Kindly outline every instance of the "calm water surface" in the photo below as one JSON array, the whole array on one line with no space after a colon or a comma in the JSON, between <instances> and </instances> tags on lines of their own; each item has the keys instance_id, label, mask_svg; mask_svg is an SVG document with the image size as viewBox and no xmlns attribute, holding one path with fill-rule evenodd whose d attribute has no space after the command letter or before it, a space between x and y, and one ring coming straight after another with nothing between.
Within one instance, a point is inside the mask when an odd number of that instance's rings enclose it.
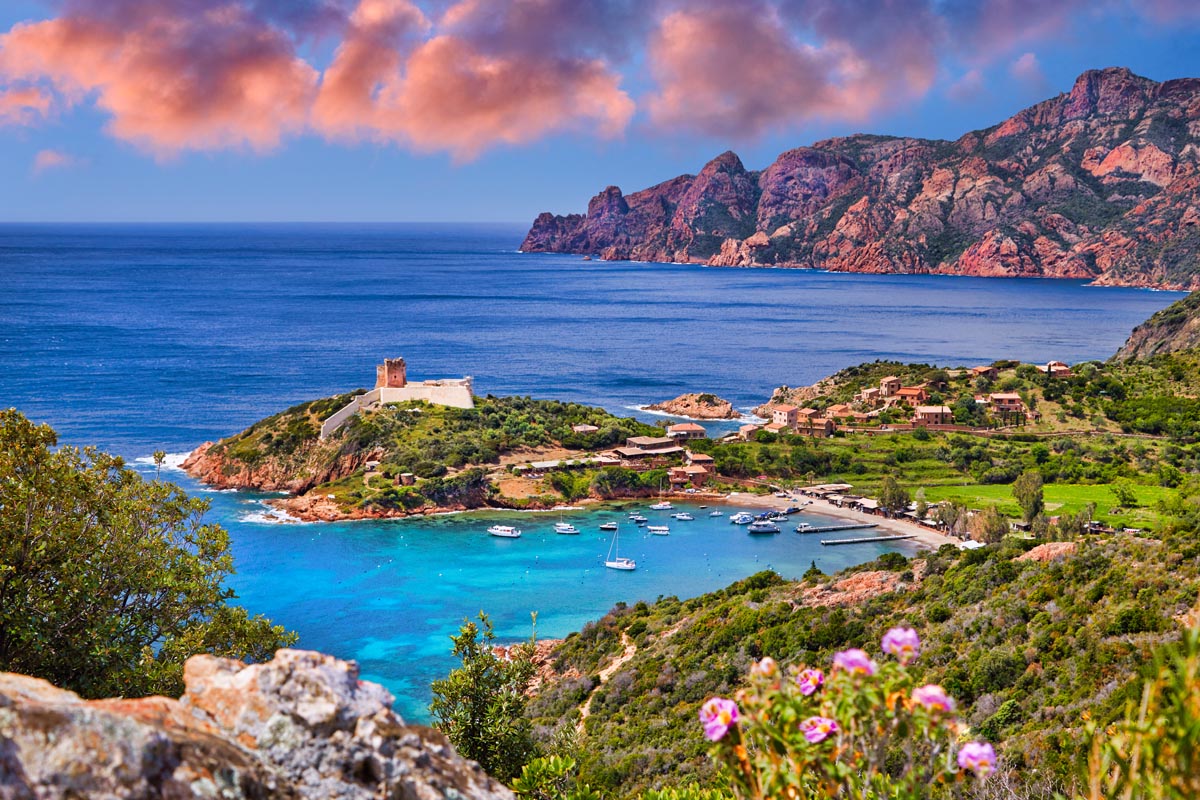
<instances>
[{"instance_id":1,"label":"calm water surface","mask_svg":"<svg viewBox=\"0 0 1200 800\"><path fill-rule=\"evenodd\" d=\"M619 411L688 391L713 391L746 408L763 401L777 384L803 385L850 364L878 358L956 365L1010 358L1035 361L1107 358L1136 324L1180 295L1136 290L1088 288L1082 282L829 274L791 270L742 270L583 261L575 256L519 255L520 226L0 226L0 402L57 427L63 442L93 444L136 460L159 448L178 454L295 403L373 383L374 365L385 356L404 355L413 378L474 375L478 392L579 400ZM505 637L527 636L529 612L537 610L542 635L565 635L621 600L700 594L767 566L797 576L814 559L827 571L875 557L878 547L823 548L795 534L753 539L727 523L703 518L673 526L671 537L630 539L630 551L642 564L634 574L613 573L597 566L609 542L596 528L601 512L582 512L580 537L553 536L543 515L521 515L527 535L513 543L484 536L489 517L465 516L387 523L284 525L263 523L259 496L212 492L212 518L232 531L238 574L232 583L246 605L302 633L302 645L361 660L365 672L394 689L404 714L422 716L429 681L449 668L448 637L464 617L486 608Z\"/></svg>"}]
</instances>

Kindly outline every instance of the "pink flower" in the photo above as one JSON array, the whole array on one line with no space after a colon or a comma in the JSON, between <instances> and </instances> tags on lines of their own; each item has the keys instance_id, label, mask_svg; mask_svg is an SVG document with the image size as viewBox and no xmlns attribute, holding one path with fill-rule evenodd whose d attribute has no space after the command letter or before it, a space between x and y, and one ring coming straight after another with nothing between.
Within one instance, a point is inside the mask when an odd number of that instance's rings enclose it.
<instances>
[{"instance_id":1,"label":"pink flower","mask_svg":"<svg viewBox=\"0 0 1200 800\"><path fill-rule=\"evenodd\" d=\"M815 716L803 721L800 725L800 729L809 743L818 743L823 741L830 735L838 731L838 726L835 720L827 717Z\"/></svg>"},{"instance_id":2,"label":"pink flower","mask_svg":"<svg viewBox=\"0 0 1200 800\"><path fill-rule=\"evenodd\" d=\"M778 666L775 660L768 656L752 665L750 672L754 677L770 678L774 677L778 672Z\"/></svg>"},{"instance_id":3,"label":"pink flower","mask_svg":"<svg viewBox=\"0 0 1200 800\"><path fill-rule=\"evenodd\" d=\"M971 742L963 746L959 751L957 761L960 768L972 771L977 777L983 778L995 770L996 760L996 754L991 744L984 742Z\"/></svg>"},{"instance_id":4,"label":"pink flower","mask_svg":"<svg viewBox=\"0 0 1200 800\"><path fill-rule=\"evenodd\" d=\"M739 716L737 705L734 701L714 696L704 703L699 712L699 718L704 728L705 736L712 741L718 741L724 737L730 728L737 724Z\"/></svg>"},{"instance_id":5,"label":"pink flower","mask_svg":"<svg viewBox=\"0 0 1200 800\"><path fill-rule=\"evenodd\" d=\"M835 667L846 671L854 675L860 675L873 676L876 671L876 665L862 649L850 649L835 654L833 661Z\"/></svg>"},{"instance_id":6,"label":"pink flower","mask_svg":"<svg viewBox=\"0 0 1200 800\"><path fill-rule=\"evenodd\" d=\"M937 685L925 685L914 690L912 696L914 702L932 712L939 712L952 713L955 709L955 701L947 694L943 688Z\"/></svg>"},{"instance_id":7,"label":"pink flower","mask_svg":"<svg viewBox=\"0 0 1200 800\"><path fill-rule=\"evenodd\" d=\"M916 631L910 628L895 627L889 630L882 639L882 651L896 656L902 665L907 665L916 659L920 651L920 640Z\"/></svg>"},{"instance_id":8,"label":"pink flower","mask_svg":"<svg viewBox=\"0 0 1200 800\"><path fill-rule=\"evenodd\" d=\"M824 680L824 674L820 669L806 668L797 675L795 680L799 686L801 694L805 696L810 696L816 692L823 684Z\"/></svg>"}]
</instances>

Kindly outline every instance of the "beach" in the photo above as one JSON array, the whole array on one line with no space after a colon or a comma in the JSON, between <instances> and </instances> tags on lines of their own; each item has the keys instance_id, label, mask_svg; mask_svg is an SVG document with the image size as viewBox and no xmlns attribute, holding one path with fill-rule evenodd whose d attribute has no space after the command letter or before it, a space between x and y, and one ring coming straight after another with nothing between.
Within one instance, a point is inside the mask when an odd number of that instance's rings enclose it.
<instances>
[{"instance_id":1,"label":"beach","mask_svg":"<svg viewBox=\"0 0 1200 800\"><path fill-rule=\"evenodd\" d=\"M855 510L836 506L822 499L805 497L801 499L777 497L773 495L762 495L738 492L732 492L724 500L732 504L764 509L785 510L790 507L803 504L804 512L812 512L853 522L874 523L881 535L888 534L911 536L909 540L923 549L936 550L947 543L957 547L961 544L960 540L907 521L870 514Z\"/></svg>"}]
</instances>

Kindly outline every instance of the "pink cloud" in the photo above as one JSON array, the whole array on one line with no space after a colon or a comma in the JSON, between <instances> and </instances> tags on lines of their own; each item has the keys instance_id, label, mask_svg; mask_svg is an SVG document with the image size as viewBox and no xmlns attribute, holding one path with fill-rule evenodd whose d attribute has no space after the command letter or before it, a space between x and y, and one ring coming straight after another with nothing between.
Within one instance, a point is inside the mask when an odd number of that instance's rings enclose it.
<instances>
[{"instance_id":1,"label":"pink cloud","mask_svg":"<svg viewBox=\"0 0 1200 800\"><path fill-rule=\"evenodd\" d=\"M430 27L419 11L401 0L363 0L355 11L348 33L323 81L314 112L314 125L329 136L399 142L420 151L448 151L460 160L469 159L498 144L523 144L560 130L585 129L606 137L620 135L633 115L634 103L620 87L620 76L601 58L578 57L555 51L566 48L561 39L572 35L570 26L559 28L558 37L539 41L519 21L530 1L479 3L469 0L451 5L437 22L437 34L417 44L412 34ZM520 35L506 36L508 30L520 30Z\"/></svg>"},{"instance_id":2,"label":"pink cloud","mask_svg":"<svg viewBox=\"0 0 1200 800\"><path fill-rule=\"evenodd\" d=\"M946 94L950 99L960 102L968 102L976 100L986 95L987 93L982 74L979 69L970 69L947 88Z\"/></svg>"},{"instance_id":3,"label":"pink cloud","mask_svg":"<svg viewBox=\"0 0 1200 800\"><path fill-rule=\"evenodd\" d=\"M685 127L720 136L744 137L821 118L860 121L883 109L924 94L935 79L936 62L924 38L899 42L907 31L893 26L890 37L885 26L862 15L869 6L894 5L879 0L847 4L828 2L797 2L781 7L759 0L741 5L712 2L679 8L667 15L647 46L650 66L659 88L646 99L651 119L663 129ZM912 23L924 18L919 12Z\"/></svg>"},{"instance_id":4,"label":"pink cloud","mask_svg":"<svg viewBox=\"0 0 1200 800\"><path fill-rule=\"evenodd\" d=\"M37 88L25 87L27 88L15 88L0 92L0 125L31 125L46 118L52 109L53 100L49 93Z\"/></svg>"},{"instance_id":5,"label":"pink cloud","mask_svg":"<svg viewBox=\"0 0 1200 800\"><path fill-rule=\"evenodd\" d=\"M92 94L98 106L113 115L107 129L115 136L165 157L183 150L243 147L266 151L276 146L285 132L303 127L316 83L316 72L294 54L290 38L233 3L207 4L200 9L191 1L119 0L110 3L75 1L59 19L18 25L0 38L0 73L10 80L43 81L53 86L68 103L75 103Z\"/></svg>"},{"instance_id":6,"label":"pink cloud","mask_svg":"<svg viewBox=\"0 0 1200 800\"><path fill-rule=\"evenodd\" d=\"M78 163L77 159L67 153L51 149L45 149L40 151L35 155L32 168L33 174L39 174L51 169L72 167Z\"/></svg>"},{"instance_id":7,"label":"pink cloud","mask_svg":"<svg viewBox=\"0 0 1200 800\"><path fill-rule=\"evenodd\" d=\"M1009 71L1012 76L1038 94L1044 94L1048 90L1049 84L1042 70L1036 55L1031 52L1026 52L1016 59L1010 66Z\"/></svg>"}]
</instances>

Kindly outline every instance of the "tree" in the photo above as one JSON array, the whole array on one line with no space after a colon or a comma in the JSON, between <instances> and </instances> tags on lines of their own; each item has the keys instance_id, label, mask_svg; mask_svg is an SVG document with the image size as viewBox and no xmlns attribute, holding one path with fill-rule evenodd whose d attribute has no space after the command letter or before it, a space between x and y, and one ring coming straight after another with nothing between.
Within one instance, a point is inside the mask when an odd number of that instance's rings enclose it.
<instances>
[{"instance_id":1,"label":"tree","mask_svg":"<svg viewBox=\"0 0 1200 800\"><path fill-rule=\"evenodd\" d=\"M908 491L899 485L895 478L889 475L884 477L881 481L878 500L881 507L891 514L903 512L907 507L911 499Z\"/></svg>"},{"instance_id":2,"label":"tree","mask_svg":"<svg viewBox=\"0 0 1200 800\"><path fill-rule=\"evenodd\" d=\"M480 611L480 626L466 619L457 636L452 637L454 655L461 659L462 666L452 671L447 677L432 684L433 698L430 708L436 726L445 733L460 754L476 761L490 774L508 784L521 773L522 768L535 754L530 721L525 716L526 692L536 670L532 661L533 641L509 649L507 657L503 658L495 652L493 626L488 616Z\"/></svg>"},{"instance_id":3,"label":"tree","mask_svg":"<svg viewBox=\"0 0 1200 800\"><path fill-rule=\"evenodd\" d=\"M1111 485L1110 490L1120 506L1130 508L1137 507L1137 495L1132 483L1127 479L1122 479L1115 482Z\"/></svg>"},{"instance_id":4,"label":"tree","mask_svg":"<svg viewBox=\"0 0 1200 800\"><path fill-rule=\"evenodd\" d=\"M972 537L977 541L990 544L1000 542L1008 532L1008 523L1005 517L992 505L985 509L976 513L972 519L971 524Z\"/></svg>"},{"instance_id":5,"label":"tree","mask_svg":"<svg viewBox=\"0 0 1200 800\"><path fill-rule=\"evenodd\" d=\"M227 602L235 597L222 583L233 570L228 534L218 526L202 524L208 503L190 498L172 484L143 480L119 459L90 448L58 447L56 433L47 425L35 425L13 409L0 412L0 669L36 675L87 696L178 695L182 690L182 666L186 658L201 651L239 659L264 660L297 637Z\"/></svg>"},{"instance_id":6,"label":"tree","mask_svg":"<svg viewBox=\"0 0 1200 800\"><path fill-rule=\"evenodd\" d=\"M1041 473L1035 470L1029 470L1020 475L1012 486L1012 493L1022 510L1024 523L1029 523L1044 510L1043 479Z\"/></svg>"}]
</instances>

